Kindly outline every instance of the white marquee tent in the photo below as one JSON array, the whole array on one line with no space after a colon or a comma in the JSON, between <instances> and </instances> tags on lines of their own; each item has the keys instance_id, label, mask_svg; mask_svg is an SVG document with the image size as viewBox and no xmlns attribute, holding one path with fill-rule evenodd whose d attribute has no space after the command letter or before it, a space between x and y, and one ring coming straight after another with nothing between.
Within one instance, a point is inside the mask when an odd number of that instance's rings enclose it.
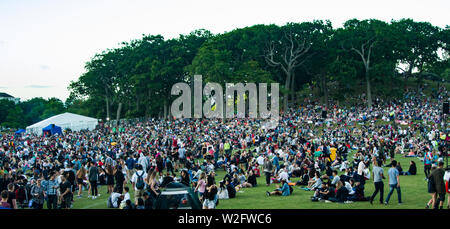
<instances>
[{"instance_id":1,"label":"white marquee tent","mask_svg":"<svg viewBox=\"0 0 450 229\"><path fill-rule=\"evenodd\" d=\"M71 113L64 113L49 118L39 122L27 127L26 130L27 133L42 134L42 129L50 124L54 124L62 128L62 130L69 128L73 131L78 131L84 129L94 130L98 123L97 119L85 116L75 114Z\"/></svg>"}]
</instances>

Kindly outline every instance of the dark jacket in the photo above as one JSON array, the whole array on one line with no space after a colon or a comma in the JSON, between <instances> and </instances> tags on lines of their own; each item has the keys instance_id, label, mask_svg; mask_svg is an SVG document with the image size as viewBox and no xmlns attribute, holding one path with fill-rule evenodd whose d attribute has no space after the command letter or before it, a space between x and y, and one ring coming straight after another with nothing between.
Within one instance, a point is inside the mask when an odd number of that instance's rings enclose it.
<instances>
[{"instance_id":1,"label":"dark jacket","mask_svg":"<svg viewBox=\"0 0 450 229\"><path fill-rule=\"evenodd\" d=\"M254 175L248 177L248 183L252 184L253 187L257 186L257 184L256 175L252 174Z\"/></svg>"},{"instance_id":2,"label":"dark jacket","mask_svg":"<svg viewBox=\"0 0 450 229\"><path fill-rule=\"evenodd\" d=\"M445 185L443 177L444 177L445 171L445 170L441 168L436 168L431 174L431 179L433 179L435 184L436 192L441 194L444 193L445 193Z\"/></svg>"},{"instance_id":3,"label":"dark jacket","mask_svg":"<svg viewBox=\"0 0 450 229\"><path fill-rule=\"evenodd\" d=\"M235 198L236 194L236 189L230 184L226 186L228 192L229 198Z\"/></svg>"},{"instance_id":4,"label":"dark jacket","mask_svg":"<svg viewBox=\"0 0 450 229\"><path fill-rule=\"evenodd\" d=\"M408 172L412 175L416 175L417 171L416 165L415 164L411 164L413 165L410 165Z\"/></svg>"}]
</instances>

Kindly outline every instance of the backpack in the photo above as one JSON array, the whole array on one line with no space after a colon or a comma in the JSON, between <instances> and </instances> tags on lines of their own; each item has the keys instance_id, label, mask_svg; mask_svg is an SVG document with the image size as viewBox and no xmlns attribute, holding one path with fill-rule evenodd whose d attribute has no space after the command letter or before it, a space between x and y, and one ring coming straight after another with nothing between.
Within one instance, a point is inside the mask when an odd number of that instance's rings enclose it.
<instances>
[{"instance_id":1,"label":"backpack","mask_svg":"<svg viewBox=\"0 0 450 229\"><path fill-rule=\"evenodd\" d=\"M144 173L143 171L141 175L138 175L138 173L136 173L137 176L136 189L140 190L144 189L144 185L145 186L143 178Z\"/></svg>"}]
</instances>

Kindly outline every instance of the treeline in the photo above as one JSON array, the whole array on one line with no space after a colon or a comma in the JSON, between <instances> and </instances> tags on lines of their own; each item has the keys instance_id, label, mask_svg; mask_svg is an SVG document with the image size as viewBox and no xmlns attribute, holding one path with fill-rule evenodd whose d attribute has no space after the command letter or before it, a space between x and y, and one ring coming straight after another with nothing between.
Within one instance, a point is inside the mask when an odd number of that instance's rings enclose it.
<instances>
[{"instance_id":1,"label":"treeline","mask_svg":"<svg viewBox=\"0 0 450 229\"><path fill-rule=\"evenodd\" d=\"M69 85L70 96L66 103L67 108L77 113L99 118L107 118L114 119L140 117L168 117L170 113L170 104L177 97L169 95L172 85L179 82L192 83L194 74L202 74L204 82L230 83L237 82L279 82L281 90L281 109L285 110L296 103L300 103L300 91L306 88L315 89L325 105L330 100L342 100L353 94L363 92L367 96L361 101L371 108L373 95L392 97L402 92L408 78L414 78L419 87L426 78L441 82L449 80L450 72L449 46L450 38L449 27L441 28L426 22L417 22L410 19L403 19L387 23L376 19L364 20L353 19L346 22L342 28L333 28L329 21L319 21L296 23L289 23L283 26L271 25L256 25L215 35L205 30L200 30L172 39L165 39L160 35L145 35L140 39L124 42L118 48L106 50L94 56L85 66L86 72Z\"/></svg>"},{"instance_id":2,"label":"treeline","mask_svg":"<svg viewBox=\"0 0 450 229\"><path fill-rule=\"evenodd\" d=\"M62 101L56 98L42 99L44 98L34 98L24 102L20 102L17 104L11 101L7 100L0 100L0 127L9 128L25 128L25 127L55 115L57 115L67 111L67 109Z\"/></svg>"}]
</instances>

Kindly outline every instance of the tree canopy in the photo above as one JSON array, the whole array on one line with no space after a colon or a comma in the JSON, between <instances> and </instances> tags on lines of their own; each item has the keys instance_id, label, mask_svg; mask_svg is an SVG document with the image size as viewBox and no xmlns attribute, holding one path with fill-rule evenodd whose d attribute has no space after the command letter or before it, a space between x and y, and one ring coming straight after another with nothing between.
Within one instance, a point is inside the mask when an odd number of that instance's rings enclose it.
<instances>
[{"instance_id":1,"label":"tree canopy","mask_svg":"<svg viewBox=\"0 0 450 229\"><path fill-rule=\"evenodd\" d=\"M341 28L334 28L329 21L315 20L311 22L290 23L280 26L272 24L268 25L255 25L219 34L214 34L202 29L171 39L166 39L160 35L144 35L139 39L123 42L116 48L108 49L92 57L85 65L85 72L69 85L70 97L63 103L57 99L47 99L37 98L15 105L7 101L0 101L0 125L8 127L21 127L63 111L67 111L103 119L113 119L143 117L169 118L170 104L176 97L170 95L172 85L182 82L192 85L194 74L202 74L204 82L215 82L220 84L242 82L268 83L275 82L280 83L282 111L301 104L300 91L306 88L316 89L323 105L327 105L330 100L341 100L355 93L363 94L363 101L370 109L373 96L392 96L403 90L404 79L416 77L419 87L424 78L441 82L450 80L450 36L449 27L441 28L426 22L418 22L411 19L403 19L386 22L374 19L362 20L352 19L345 22Z\"/></svg>"}]
</instances>

